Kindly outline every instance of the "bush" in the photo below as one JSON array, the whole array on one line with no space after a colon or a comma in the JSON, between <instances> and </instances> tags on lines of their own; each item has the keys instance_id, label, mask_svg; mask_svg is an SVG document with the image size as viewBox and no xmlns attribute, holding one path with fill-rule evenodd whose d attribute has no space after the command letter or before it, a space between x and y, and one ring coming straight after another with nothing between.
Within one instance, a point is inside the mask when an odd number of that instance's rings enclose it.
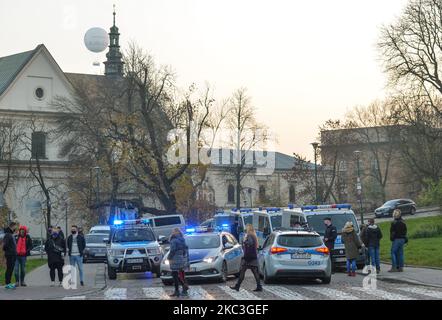
<instances>
[{"instance_id":1,"label":"bush","mask_svg":"<svg viewBox=\"0 0 442 320\"><path fill-rule=\"evenodd\" d=\"M438 181L440 182L427 181L427 186L423 192L419 195L417 202L419 206L423 206L438 205L442 207L442 179Z\"/></svg>"}]
</instances>

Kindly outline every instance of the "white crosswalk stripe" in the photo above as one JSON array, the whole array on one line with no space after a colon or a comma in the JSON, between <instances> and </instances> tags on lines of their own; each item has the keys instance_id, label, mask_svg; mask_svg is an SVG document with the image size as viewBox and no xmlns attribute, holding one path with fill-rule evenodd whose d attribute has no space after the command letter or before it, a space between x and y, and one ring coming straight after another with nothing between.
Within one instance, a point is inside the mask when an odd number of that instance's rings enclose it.
<instances>
[{"instance_id":1,"label":"white crosswalk stripe","mask_svg":"<svg viewBox=\"0 0 442 320\"><path fill-rule=\"evenodd\" d=\"M125 288L112 288L110 289L109 289L104 292L104 296L106 300L126 300L127 298L127 289Z\"/></svg>"},{"instance_id":2,"label":"white crosswalk stripe","mask_svg":"<svg viewBox=\"0 0 442 320\"><path fill-rule=\"evenodd\" d=\"M308 298L300 294L285 287L279 286L264 286L263 289L275 295L280 298L287 300L308 300Z\"/></svg>"},{"instance_id":3,"label":"white crosswalk stripe","mask_svg":"<svg viewBox=\"0 0 442 320\"><path fill-rule=\"evenodd\" d=\"M398 287L400 288L396 288L396 289L407 292L409 293L422 295L430 297L437 299L442 299L442 291L438 291L421 288L415 287Z\"/></svg>"},{"instance_id":4,"label":"white crosswalk stripe","mask_svg":"<svg viewBox=\"0 0 442 320\"><path fill-rule=\"evenodd\" d=\"M191 299L198 300L213 300L215 299L213 295L210 294L200 286L191 286L189 290L189 296Z\"/></svg>"},{"instance_id":5,"label":"white crosswalk stripe","mask_svg":"<svg viewBox=\"0 0 442 320\"><path fill-rule=\"evenodd\" d=\"M334 300L360 300L359 298L343 291L338 290L329 288L321 287L303 287L303 289L313 291L322 295L324 295Z\"/></svg>"},{"instance_id":6,"label":"white crosswalk stripe","mask_svg":"<svg viewBox=\"0 0 442 320\"><path fill-rule=\"evenodd\" d=\"M63 300L85 300L86 298L86 296L67 296L62 299Z\"/></svg>"},{"instance_id":7,"label":"white crosswalk stripe","mask_svg":"<svg viewBox=\"0 0 442 320\"><path fill-rule=\"evenodd\" d=\"M236 300L261 300L260 298L253 294L242 288L239 291L233 290L227 286L218 286L218 287L230 296Z\"/></svg>"},{"instance_id":8,"label":"white crosswalk stripe","mask_svg":"<svg viewBox=\"0 0 442 320\"><path fill-rule=\"evenodd\" d=\"M415 300L414 298L399 294L382 290L378 289L374 289L359 287L353 287L350 289L362 292L366 294L374 296L387 300Z\"/></svg>"},{"instance_id":9,"label":"white crosswalk stripe","mask_svg":"<svg viewBox=\"0 0 442 320\"><path fill-rule=\"evenodd\" d=\"M150 287L148 288L143 288L143 292L145 297L149 299L157 299L166 300L170 299L169 295L168 295L163 287Z\"/></svg>"}]
</instances>

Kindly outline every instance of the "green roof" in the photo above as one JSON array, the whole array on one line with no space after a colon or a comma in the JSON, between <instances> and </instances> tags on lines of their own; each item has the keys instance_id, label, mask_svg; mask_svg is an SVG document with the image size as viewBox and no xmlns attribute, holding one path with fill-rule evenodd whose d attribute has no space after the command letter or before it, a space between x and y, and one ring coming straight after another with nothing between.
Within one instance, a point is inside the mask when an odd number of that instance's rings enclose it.
<instances>
[{"instance_id":1,"label":"green roof","mask_svg":"<svg viewBox=\"0 0 442 320\"><path fill-rule=\"evenodd\" d=\"M13 81L18 74L27 63L32 57L35 52L37 51L38 47L36 49L4 57L0 57L0 96L6 90Z\"/></svg>"}]
</instances>

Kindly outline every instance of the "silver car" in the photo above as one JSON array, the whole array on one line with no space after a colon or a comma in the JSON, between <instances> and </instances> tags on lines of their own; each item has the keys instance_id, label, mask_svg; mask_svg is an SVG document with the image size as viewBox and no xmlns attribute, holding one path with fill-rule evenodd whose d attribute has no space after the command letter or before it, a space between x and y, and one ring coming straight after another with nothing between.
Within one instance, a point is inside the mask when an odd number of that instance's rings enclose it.
<instances>
[{"instance_id":1,"label":"silver car","mask_svg":"<svg viewBox=\"0 0 442 320\"><path fill-rule=\"evenodd\" d=\"M230 275L238 276L241 268L241 262L243 255L243 251L241 246L231 234L227 232L201 232L192 232L185 235L186 243L189 249L189 268L185 273L188 280L204 280L213 279L225 282ZM161 264L161 278L164 284L171 285L173 281L167 253L164 258Z\"/></svg>"},{"instance_id":2,"label":"silver car","mask_svg":"<svg viewBox=\"0 0 442 320\"><path fill-rule=\"evenodd\" d=\"M275 231L269 235L259 252L258 256L260 271L266 284L270 283L275 279L285 279L292 278L313 279L318 278L322 280L322 283L328 284L331 280L331 261L328 248L324 244L319 234L313 231L302 229L298 230L282 231Z\"/></svg>"},{"instance_id":3,"label":"silver car","mask_svg":"<svg viewBox=\"0 0 442 320\"><path fill-rule=\"evenodd\" d=\"M117 273L127 273L144 272L149 271L155 273L159 277L160 269L160 265L163 255L163 251L159 244L165 239L156 239L155 235L150 226L146 225L143 220L131 220L129 221L118 221L112 230L107 249L107 265L109 279L114 280L117 278Z\"/></svg>"}]
</instances>

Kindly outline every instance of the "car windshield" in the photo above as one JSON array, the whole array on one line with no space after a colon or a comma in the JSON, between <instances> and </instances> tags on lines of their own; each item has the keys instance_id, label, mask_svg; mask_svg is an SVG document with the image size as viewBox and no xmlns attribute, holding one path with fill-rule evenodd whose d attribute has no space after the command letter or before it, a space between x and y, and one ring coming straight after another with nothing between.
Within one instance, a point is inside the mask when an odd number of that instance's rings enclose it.
<instances>
[{"instance_id":1,"label":"car windshield","mask_svg":"<svg viewBox=\"0 0 442 320\"><path fill-rule=\"evenodd\" d=\"M337 229L338 234L341 234L344 226L346 222L351 221L355 227L357 233L359 230L358 225L354 215L355 214L347 213L341 214L316 214L308 215L307 218L308 225L315 231L319 233L319 234L323 236L325 232L326 227L324 223L324 219L329 217L332 219L332 223Z\"/></svg>"},{"instance_id":2,"label":"car windshield","mask_svg":"<svg viewBox=\"0 0 442 320\"><path fill-rule=\"evenodd\" d=\"M102 234L110 234L110 230L109 229L105 229L99 230L101 229L94 229L96 230L91 230L90 233L95 234L99 233Z\"/></svg>"},{"instance_id":3,"label":"car windshield","mask_svg":"<svg viewBox=\"0 0 442 320\"><path fill-rule=\"evenodd\" d=\"M207 235L203 236L199 235L200 236L189 236L185 237L186 243L189 249L209 249L218 248L220 245L220 239L218 235Z\"/></svg>"},{"instance_id":4,"label":"car windshield","mask_svg":"<svg viewBox=\"0 0 442 320\"><path fill-rule=\"evenodd\" d=\"M384 206L388 206L386 207L390 206L393 206L398 202L395 200L391 200L386 202L382 205Z\"/></svg>"},{"instance_id":5,"label":"car windshield","mask_svg":"<svg viewBox=\"0 0 442 320\"><path fill-rule=\"evenodd\" d=\"M277 240L278 245L280 245L286 247L302 248L315 247L321 246L323 244L322 240L320 236L308 235L280 235Z\"/></svg>"},{"instance_id":6,"label":"car windshield","mask_svg":"<svg viewBox=\"0 0 442 320\"><path fill-rule=\"evenodd\" d=\"M90 233L90 235L86 235L86 243L89 244L96 244L98 243L102 244L105 238L108 238L108 235L102 234L95 234L91 235Z\"/></svg>"},{"instance_id":7,"label":"car windshield","mask_svg":"<svg viewBox=\"0 0 442 320\"><path fill-rule=\"evenodd\" d=\"M153 233L150 229L144 228L138 228L136 229L120 229L115 231L115 233L113 237L113 242L127 242L148 241L156 241L155 237Z\"/></svg>"},{"instance_id":8,"label":"car windshield","mask_svg":"<svg viewBox=\"0 0 442 320\"><path fill-rule=\"evenodd\" d=\"M275 229L281 228L282 221L282 217L281 215L277 215L275 216L271 216L271 220L272 228Z\"/></svg>"}]
</instances>

